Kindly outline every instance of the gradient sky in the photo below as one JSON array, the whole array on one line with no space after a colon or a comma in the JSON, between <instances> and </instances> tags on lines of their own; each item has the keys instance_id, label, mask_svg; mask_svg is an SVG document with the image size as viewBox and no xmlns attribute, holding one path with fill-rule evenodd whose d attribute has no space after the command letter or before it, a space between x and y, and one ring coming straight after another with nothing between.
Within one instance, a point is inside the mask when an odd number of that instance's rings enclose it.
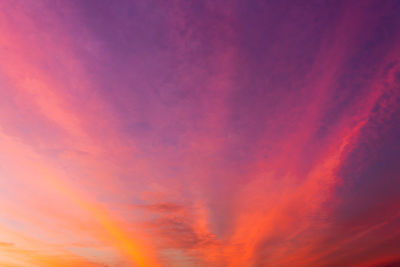
<instances>
[{"instance_id":1,"label":"gradient sky","mask_svg":"<svg viewBox=\"0 0 400 267\"><path fill-rule=\"evenodd\" d=\"M110 0L1 0L0 5L0 267L186 267L341 266L377 267L400 266L400 0L359 1L339 0L270 1Z\"/></svg>"}]
</instances>

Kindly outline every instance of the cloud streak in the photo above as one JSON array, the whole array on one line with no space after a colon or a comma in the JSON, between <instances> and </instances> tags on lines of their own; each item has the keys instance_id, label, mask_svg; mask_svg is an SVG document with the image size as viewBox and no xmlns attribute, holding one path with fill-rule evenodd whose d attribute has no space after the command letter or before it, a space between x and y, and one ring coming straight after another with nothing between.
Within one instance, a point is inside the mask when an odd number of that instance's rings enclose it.
<instances>
[{"instance_id":1,"label":"cloud streak","mask_svg":"<svg viewBox=\"0 0 400 267\"><path fill-rule=\"evenodd\" d=\"M399 5L394 1L285 2L241 1L173 1L168 5L160 1L44 1L1 2L0 29L0 265L5 266L239 266L385 266L398 261L399 189L400 92Z\"/></svg>"}]
</instances>

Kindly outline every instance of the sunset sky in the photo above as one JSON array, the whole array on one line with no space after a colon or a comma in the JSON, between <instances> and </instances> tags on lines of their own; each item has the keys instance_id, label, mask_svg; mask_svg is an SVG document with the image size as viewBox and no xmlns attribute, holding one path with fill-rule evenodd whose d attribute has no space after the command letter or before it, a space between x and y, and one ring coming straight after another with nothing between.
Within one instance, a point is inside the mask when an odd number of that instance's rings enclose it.
<instances>
[{"instance_id":1,"label":"sunset sky","mask_svg":"<svg viewBox=\"0 0 400 267\"><path fill-rule=\"evenodd\" d=\"M400 0L302 0L230 0L114 0L0 0L0 267L13 267L315 267L371 267L400 266Z\"/></svg>"}]
</instances>

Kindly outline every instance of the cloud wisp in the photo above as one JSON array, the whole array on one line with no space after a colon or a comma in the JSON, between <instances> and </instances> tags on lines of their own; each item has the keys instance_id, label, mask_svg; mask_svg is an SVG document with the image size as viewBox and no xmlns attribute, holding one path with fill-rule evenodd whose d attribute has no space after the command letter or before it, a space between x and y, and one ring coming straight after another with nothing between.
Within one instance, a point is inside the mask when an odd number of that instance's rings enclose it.
<instances>
[{"instance_id":1,"label":"cloud wisp","mask_svg":"<svg viewBox=\"0 0 400 267\"><path fill-rule=\"evenodd\" d=\"M6 1L0 3L0 142L0 265L9 267L46 266L86 266L101 267L147 266L388 266L398 263L400 233L399 187L400 123L400 32L399 5L396 1L276 2L254 1L152 1Z\"/></svg>"}]
</instances>

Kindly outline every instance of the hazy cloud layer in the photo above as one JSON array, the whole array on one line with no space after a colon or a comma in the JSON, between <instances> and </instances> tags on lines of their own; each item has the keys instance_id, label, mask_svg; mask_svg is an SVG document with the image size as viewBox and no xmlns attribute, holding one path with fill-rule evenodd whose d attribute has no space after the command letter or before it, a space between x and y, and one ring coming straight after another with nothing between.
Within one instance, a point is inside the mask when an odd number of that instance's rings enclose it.
<instances>
[{"instance_id":1,"label":"hazy cloud layer","mask_svg":"<svg viewBox=\"0 0 400 267\"><path fill-rule=\"evenodd\" d=\"M0 265L8 267L43 266L118 266L395 266L398 262L400 235L400 45L400 4L396 1L124 1L49 1L43 0L11 1L0 2L0 243Z\"/></svg>"}]
</instances>

